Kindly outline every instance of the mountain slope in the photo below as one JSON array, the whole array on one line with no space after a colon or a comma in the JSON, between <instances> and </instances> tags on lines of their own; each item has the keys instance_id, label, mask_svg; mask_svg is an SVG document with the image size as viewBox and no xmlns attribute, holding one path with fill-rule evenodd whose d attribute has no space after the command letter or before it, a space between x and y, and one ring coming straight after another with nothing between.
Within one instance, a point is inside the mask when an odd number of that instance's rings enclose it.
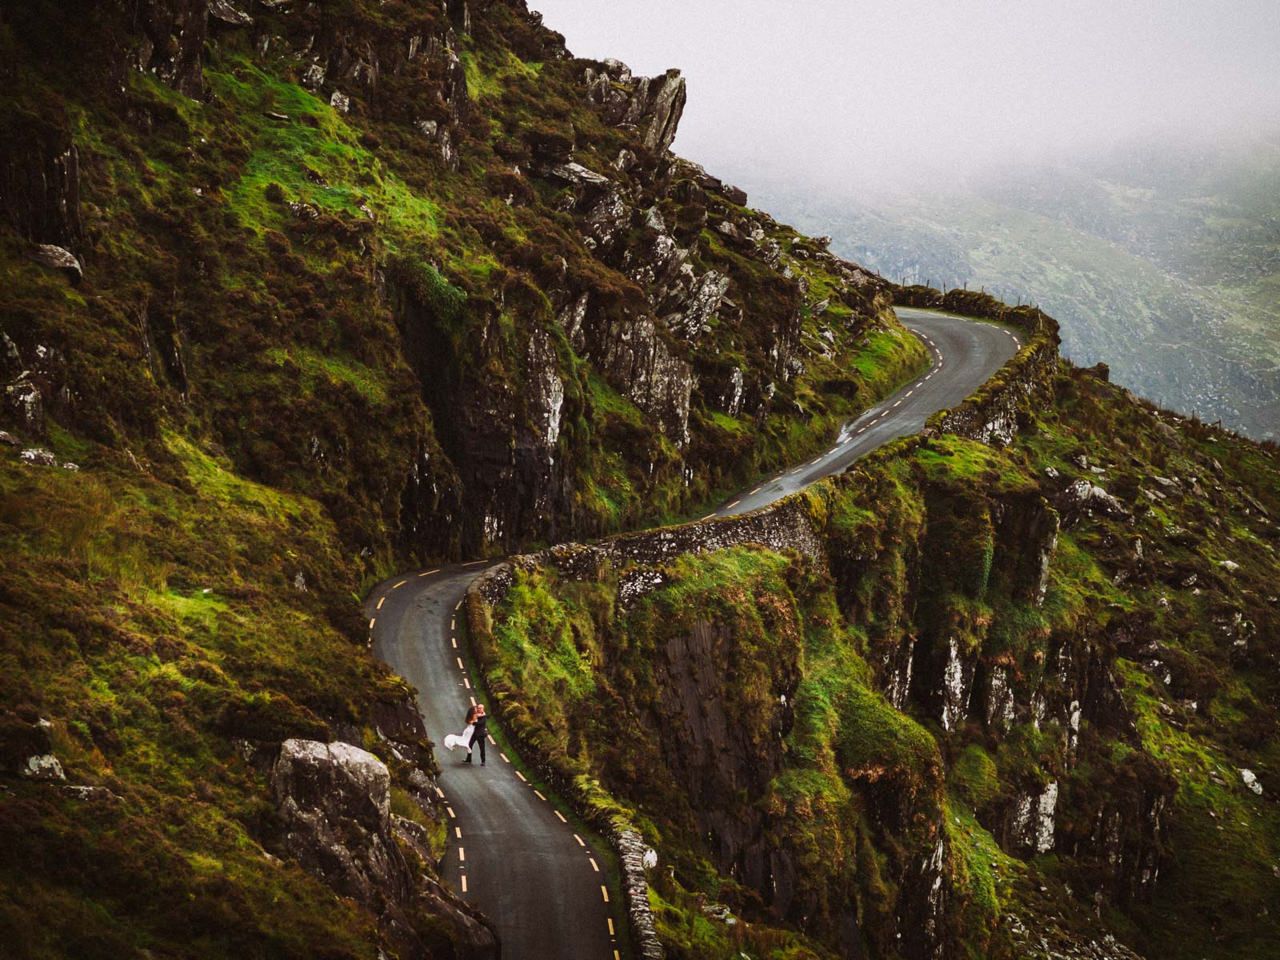
<instances>
[{"instance_id":1,"label":"mountain slope","mask_svg":"<svg viewBox=\"0 0 1280 960\"><path fill-rule=\"evenodd\" d=\"M924 348L894 320L886 284L746 205L745 195L668 153L685 95L680 77L635 78L621 65L576 60L522 3L118 1L6 5L0 13L0 619L0 809L3 943L18 955L493 956L495 936L436 876L447 824L409 687L373 661L355 597L388 570L427 559L457 559L689 513L769 468L819 450L841 423L925 364Z\"/></svg>"}]
</instances>

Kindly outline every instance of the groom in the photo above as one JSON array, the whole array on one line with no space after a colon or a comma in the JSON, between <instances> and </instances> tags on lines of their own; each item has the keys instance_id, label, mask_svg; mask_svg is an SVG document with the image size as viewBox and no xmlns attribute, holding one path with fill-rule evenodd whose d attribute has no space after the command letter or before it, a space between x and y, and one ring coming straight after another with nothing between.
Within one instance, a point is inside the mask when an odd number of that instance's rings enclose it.
<instances>
[{"instance_id":1,"label":"groom","mask_svg":"<svg viewBox=\"0 0 1280 960\"><path fill-rule=\"evenodd\" d=\"M486 737L487 717L484 704L478 704L475 708L472 737L468 745L473 751L478 741L482 767L486 762ZM464 761L471 764L473 755L470 751Z\"/></svg>"}]
</instances>

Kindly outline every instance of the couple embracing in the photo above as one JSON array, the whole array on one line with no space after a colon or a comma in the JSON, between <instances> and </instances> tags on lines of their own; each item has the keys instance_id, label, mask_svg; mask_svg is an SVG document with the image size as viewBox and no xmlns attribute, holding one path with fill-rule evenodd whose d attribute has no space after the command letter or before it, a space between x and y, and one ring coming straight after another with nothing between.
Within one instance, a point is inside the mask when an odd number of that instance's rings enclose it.
<instances>
[{"instance_id":1,"label":"couple embracing","mask_svg":"<svg viewBox=\"0 0 1280 960\"><path fill-rule=\"evenodd\" d=\"M483 704L475 704L468 710L465 718L466 726L462 733L445 735L444 746L451 751L457 747L464 746L468 751L464 763L473 763L472 751L478 742L482 767L486 761L486 739L487 715Z\"/></svg>"}]
</instances>

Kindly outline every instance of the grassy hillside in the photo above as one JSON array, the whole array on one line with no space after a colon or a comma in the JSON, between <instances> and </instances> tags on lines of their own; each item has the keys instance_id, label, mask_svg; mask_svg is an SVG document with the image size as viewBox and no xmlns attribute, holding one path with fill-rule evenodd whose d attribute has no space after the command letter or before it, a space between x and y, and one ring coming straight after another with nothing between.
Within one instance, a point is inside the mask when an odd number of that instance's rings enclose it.
<instances>
[{"instance_id":1,"label":"grassy hillside","mask_svg":"<svg viewBox=\"0 0 1280 960\"><path fill-rule=\"evenodd\" d=\"M472 956L475 920L433 880L443 830L404 686L369 657L357 599L379 575L426 560L460 559L687 514L765 470L816 451L841 423L921 367L925 351L893 318L885 284L747 205L744 195L666 151L683 101L682 80L661 77L663 96L627 73L573 58L522 2L209 3L204 0L6 5L0 15L0 738L0 941L12 956ZM376 753L391 767L389 859L404 875L362 900L330 870L305 869L270 762L288 738L347 741Z\"/></svg>"}]
</instances>

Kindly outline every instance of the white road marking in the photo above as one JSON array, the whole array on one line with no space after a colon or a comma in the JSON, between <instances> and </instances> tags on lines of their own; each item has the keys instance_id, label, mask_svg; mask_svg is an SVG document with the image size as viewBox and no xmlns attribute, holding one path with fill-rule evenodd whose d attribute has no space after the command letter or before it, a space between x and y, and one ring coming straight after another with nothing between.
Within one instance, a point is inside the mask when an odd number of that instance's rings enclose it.
<instances>
[{"instance_id":1,"label":"white road marking","mask_svg":"<svg viewBox=\"0 0 1280 960\"><path fill-rule=\"evenodd\" d=\"M541 800L545 802L547 798L543 795L536 788L534 791L535 795Z\"/></svg>"},{"instance_id":2,"label":"white road marking","mask_svg":"<svg viewBox=\"0 0 1280 960\"><path fill-rule=\"evenodd\" d=\"M471 706L475 706L477 705L477 701L475 700L474 696L469 697Z\"/></svg>"},{"instance_id":3,"label":"white road marking","mask_svg":"<svg viewBox=\"0 0 1280 960\"><path fill-rule=\"evenodd\" d=\"M464 873L461 876L461 892L465 894L468 892L467 877Z\"/></svg>"},{"instance_id":4,"label":"white road marking","mask_svg":"<svg viewBox=\"0 0 1280 960\"><path fill-rule=\"evenodd\" d=\"M507 763L511 762L507 755L504 753L500 752L501 759Z\"/></svg>"},{"instance_id":5,"label":"white road marking","mask_svg":"<svg viewBox=\"0 0 1280 960\"><path fill-rule=\"evenodd\" d=\"M456 660L458 667L460 671L465 671L465 667L460 657L457 657Z\"/></svg>"},{"instance_id":6,"label":"white road marking","mask_svg":"<svg viewBox=\"0 0 1280 960\"><path fill-rule=\"evenodd\" d=\"M611 917L608 920L608 926L610 937L615 936L615 930L613 921Z\"/></svg>"},{"instance_id":7,"label":"white road marking","mask_svg":"<svg viewBox=\"0 0 1280 960\"><path fill-rule=\"evenodd\" d=\"M455 827L455 839L461 839L462 837L461 827Z\"/></svg>"},{"instance_id":8,"label":"white road marking","mask_svg":"<svg viewBox=\"0 0 1280 960\"><path fill-rule=\"evenodd\" d=\"M585 848L585 844L581 837L575 833L574 838L578 843L581 846Z\"/></svg>"},{"instance_id":9,"label":"white road marking","mask_svg":"<svg viewBox=\"0 0 1280 960\"><path fill-rule=\"evenodd\" d=\"M566 818L556 809L555 813L562 823L567 823Z\"/></svg>"},{"instance_id":10,"label":"white road marking","mask_svg":"<svg viewBox=\"0 0 1280 960\"><path fill-rule=\"evenodd\" d=\"M455 631L456 627L456 617L451 618L450 629Z\"/></svg>"},{"instance_id":11,"label":"white road marking","mask_svg":"<svg viewBox=\"0 0 1280 960\"><path fill-rule=\"evenodd\" d=\"M487 735L487 739L490 745L496 746L496 742L492 735Z\"/></svg>"},{"instance_id":12,"label":"white road marking","mask_svg":"<svg viewBox=\"0 0 1280 960\"><path fill-rule=\"evenodd\" d=\"M369 630L373 630L376 623L376 617L370 619L368 626Z\"/></svg>"},{"instance_id":13,"label":"white road marking","mask_svg":"<svg viewBox=\"0 0 1280 960\"><path fill-rule=\"evenodd\" d=\"M461 565L467 567L483 564L487 561L485 559L468 562Z\"/></svg>"},{"instance_id":14,"label":"white road marking","mask_svg":"<svg viewBox=\"0 0 1280 960\"><path fill-rule=\"evenodd\" d=\"M520 771L516 771L516 776L523 782L527 783L528 781Z\"/></svg>"},{"instance_id":15,"label":"white road marking","mask_svg":"<svg viewBox=\"0 0 1280 960\"><path fill-rule=\"evenodd\" d=\"M741 502L740 498L727 505L725 509L731 509L737 506Z\"/></svg>"},{"instance_id":16,"label":"white road marking","mask_svg":"<svg viewBox=\"0 0 1280 960\"><path fill-rule=\"evenodd\" d=\"M609 903L609 896L607 888L605 885L601 885L600 889L601 889L603 899L605 903Z\"/></svg>"},{"instance_id":17,"label":"white road marking","mask_svg":"<svg viewBox=\"0 0 1280 960\"><path fill-rule=\"evenodd\" d=\"M752 490L749 495L754 495L758 493L763 487L763 483Z\"/></svg>"},{"instance_id":18,"label":"white road marking","mask_svg":"<svg viewBox=\"0 0 1280 960\"><path fill-rule=\"evenodd\" d=\"M715 517L716 515L714 512L709 514L702 518L699 522L704 522Z\"/></svg>"},{"instance_id":19,"label":"white road marking","mask_svg":"<svg viewBox=\"0 0 1280 960\"><path fill-rule=\"evenodd\" d=\"M446 806L446 810L448 815L451 819L456 818L456 814L451 806Z\"/></svg>"},{"instance_id":20,"label":"white road marking","mask_svg":"<svg viewBox=\"0 0 1280 960\"><path fill-rule=\"evenodd\" d=\"M903 399L905 399L911 397L914 393L914 387L913 389L908 391L905 395Z\"/></svg>"},{"instance_id":21,"label":"white road marking","mask_svg":"<svg viewBox=\"0 0 1280 960\"><path fill-rule=\"evenodd\" d=\"M422 572L416 575L420 578L429 576L439 572L439 568L438 568Z\"/></svg>"},{"instance_id":22,"label":"white road marking","mask_svg":"<svg viewBox=\"0 0 1280 960\"><path fill-rule=\"evenodd\" d=\"M444 799L445 795L442 789L437 786L436 791L440 799Z\"/></svg>"},{"instance_id":23,"label":"white road marking","mask_svg":"<svg viewBox=\"0 0 1280 960\"><path fill-rule=\"evenodd\" d=\"M456 611L460 610L460 609L462 605L462 600L459 600L455 606L454 610Z\"/></svg>"},{"instance_id":24,"label":"white road marking","mask_svg":"<svg viewBox=\"0 0 1280 960\"><path fill-rule=\"evenodd\" d=\"M402 580L392 586L390 589L394 590L398 589L406 584L409 581L407 580Z\"/></svg>"},{"instance_id":25,"label":"white road marking","mask_svg":"<svg viewBox=\"0 0 1280 960\"><path fill-rule=\"evenodd\" d=\"M589 857L589 861L592 867L594 872L600 872L599 868L594 858Z\"/></svg>"},{"instance_id":26,"label":"white road marking","mask_svg":"<svg viewBox=\"0 0 1280 960\"><path fill-rule=\"evenodd\" d=\"M451 637L451 642L452 648L457 649L458 645L457 646L457 641L455 637Z\"/></svg>"},{"instance_id":27,"label":"white road marking","mask_svg":"<svg viewBox=\"0 0 1280 960\"><path fill-rule=\"evenodd\" d=\"M469 679L464 676L463 681L467 690L471 689L471 686L469 682Z\"/></svg>"},{"instance_id":28,"label":"white road marking","mask_svg":"<svg viewBox=\"0 0 1280 960\"><path fill-rule=\"evenodd\" d=\"M380 598L376 607L376 610L381 610L386 600L386 595Z\"/></svg>"},{"instance_id":29,"label":"white road marking","mask_svg":"<svg viewBox=\"0 0 1280 960\"><path fill-rule=\"evenodd\" d=\"M459 861L460 863L465 862L465 851L463 847L459 846L458 849Z\"/></svg>"}]
</instances>

